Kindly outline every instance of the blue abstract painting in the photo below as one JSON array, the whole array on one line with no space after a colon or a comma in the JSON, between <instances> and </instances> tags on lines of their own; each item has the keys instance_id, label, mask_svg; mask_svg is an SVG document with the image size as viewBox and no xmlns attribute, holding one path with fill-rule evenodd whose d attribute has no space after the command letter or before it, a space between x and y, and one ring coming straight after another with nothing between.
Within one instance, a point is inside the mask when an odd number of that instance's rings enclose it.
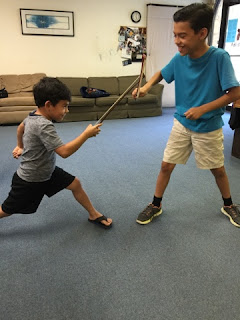
<instances>
[{"instance_id":1,"label":"blue abstract painting","mask_svg":"<svg viewBox=\"0 0 240 320\"><path fill-rule=\"evenodd\" d=\"M30 28L34 28L47 29L61 29L68 30L69 28L69 21L68 17L61 16L57 17L58 16L40 15L27 15L26 18L26 26Z\"/></svg>"}]
</instances>

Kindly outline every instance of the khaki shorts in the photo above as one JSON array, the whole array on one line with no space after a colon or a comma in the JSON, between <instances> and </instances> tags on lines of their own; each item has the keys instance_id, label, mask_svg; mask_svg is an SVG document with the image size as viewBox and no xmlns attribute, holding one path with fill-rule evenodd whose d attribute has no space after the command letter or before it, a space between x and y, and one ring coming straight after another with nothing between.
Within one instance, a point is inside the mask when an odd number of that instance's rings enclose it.
<instances>
[{"instance_id":1,"label":"khaki shorts","mask_svg":"<svg viewBox=\"0 0 240 320\"><path fill-rule=\"evenodd\" d=\"M205 133L200 133L192 131L184 127L178 120L174 119L174 124L166 147L164 153L163 161L168 163L179 164L185 164L189 158L193 149L194 150L196 163L198 168L203 169L210 169L219 168L224 165L223 142L223 135L222 128L211 132Z\"/></svg>"}]
</instances>

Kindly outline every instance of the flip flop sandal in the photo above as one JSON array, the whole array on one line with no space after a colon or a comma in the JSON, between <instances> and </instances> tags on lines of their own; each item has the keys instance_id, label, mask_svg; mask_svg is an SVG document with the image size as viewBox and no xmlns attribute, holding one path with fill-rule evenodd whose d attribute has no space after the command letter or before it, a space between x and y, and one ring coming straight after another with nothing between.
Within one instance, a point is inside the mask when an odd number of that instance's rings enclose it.
<instances>
[{"instance_id":1,"label":"flip flop sandal","mask_svg":"<svg viewBox=\"0 0 240 320\"><path fill-rule=\"evenodd\" d=\"M104 220L107 221L107 217L103 215L99 217L94 220L88 219L88 221L101 227L105 229L110 229L112 226L112 224L108 225L106 225L100 222Z\"/></svg>"}]
</instances>

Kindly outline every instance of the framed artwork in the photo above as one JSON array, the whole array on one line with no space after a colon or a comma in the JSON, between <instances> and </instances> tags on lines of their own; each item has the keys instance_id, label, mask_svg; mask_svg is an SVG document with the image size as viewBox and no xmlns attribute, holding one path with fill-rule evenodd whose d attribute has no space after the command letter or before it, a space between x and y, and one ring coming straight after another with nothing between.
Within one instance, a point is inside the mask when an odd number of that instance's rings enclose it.
<instances>
[{"instance_id":1,"label":"framed artwork","mask_svg":"<svg viewBox=\"0 0 240 320\"><path fill-rule=\"evenodd\" d=\"M74 15L72 11L61 11L49 10L27 9L22 9L21 7L20 11L21 27L23 35L35 35L58 36L69 36L74 37Z\"/></svg>"}]
</instances>

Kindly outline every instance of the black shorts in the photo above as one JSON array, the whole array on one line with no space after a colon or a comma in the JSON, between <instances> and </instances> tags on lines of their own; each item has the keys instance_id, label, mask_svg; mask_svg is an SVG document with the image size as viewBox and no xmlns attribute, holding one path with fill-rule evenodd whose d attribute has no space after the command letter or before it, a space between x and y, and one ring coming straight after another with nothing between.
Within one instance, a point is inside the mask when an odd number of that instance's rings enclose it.
<instances>
[{"instance_id":1,"label":"black shorts","mask_svg":"<svg viewBox=\"0 0 240 320\"><path fill-rule=\"evenodd\" d=\"M11 189L7 198L2 205L2 209L6 214L22 213L27 214L36 212L39 205L44 195L50 197L67 187L74 181L75 177L56 166L54 171L50 179L46 181L42 182L28 182L22 179L15 173L13 177L12 182Z\"/></svg>"}]
</instances>

